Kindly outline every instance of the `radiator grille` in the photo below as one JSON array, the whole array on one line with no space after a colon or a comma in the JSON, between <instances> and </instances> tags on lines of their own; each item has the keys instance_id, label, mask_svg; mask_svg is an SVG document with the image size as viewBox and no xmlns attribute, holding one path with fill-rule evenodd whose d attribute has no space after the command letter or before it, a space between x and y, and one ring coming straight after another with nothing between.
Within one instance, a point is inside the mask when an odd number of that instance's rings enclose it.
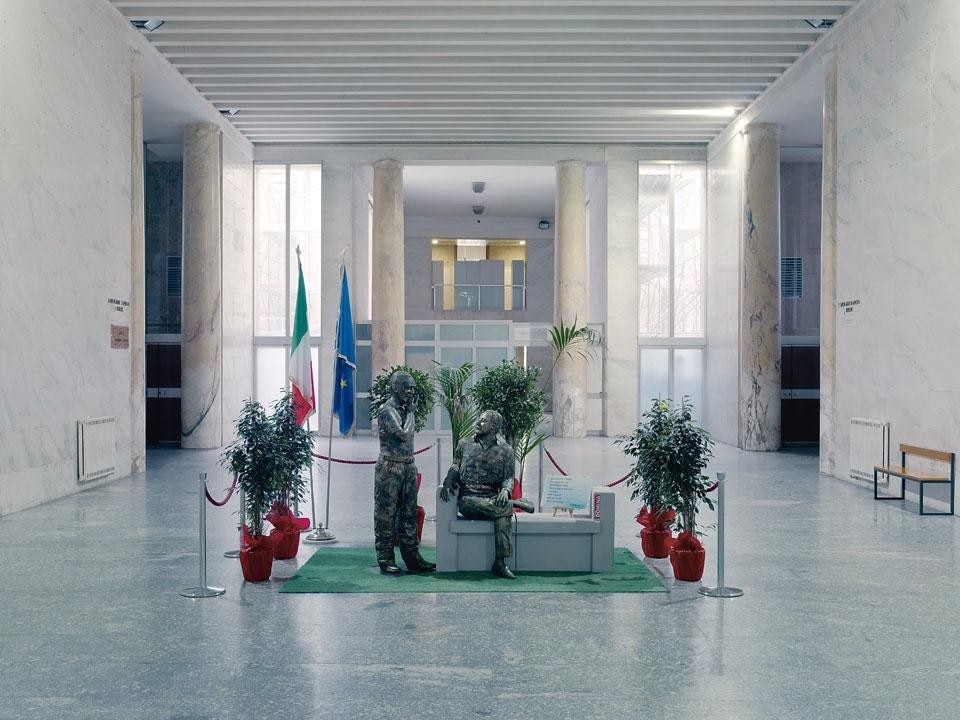
<instances>
[{"instance_id":1,"label":"radiator grille","mask_svg":"<svg viewBox=\"0 0 960 720\"><path fill-rule=\"evenodd\" d=\"M102 417L100 418L90 418L78 421L78 479L80 483L88 482L108 476L116 471L116 417Z\"/></svg>"},{"instance_id":2,"label":"radiator grille","mask_svg":"<svg viewBox=\"0 0 960 720\"><path fill-rule=\"evenodd\" d=\"M890 422L873 419L855 417L850 419L850 477L854 479L873 481L873 468L877 465L889 465L890 459ZM881 483L889 480L885 476L880 476Z\"/></svg>"}]
</instances>

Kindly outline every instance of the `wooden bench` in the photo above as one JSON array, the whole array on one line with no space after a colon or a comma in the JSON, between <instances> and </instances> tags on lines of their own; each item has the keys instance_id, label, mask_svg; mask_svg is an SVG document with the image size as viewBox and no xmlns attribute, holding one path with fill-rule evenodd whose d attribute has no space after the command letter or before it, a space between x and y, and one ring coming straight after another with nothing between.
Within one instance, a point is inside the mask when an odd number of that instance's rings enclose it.
<instances>
[{"instance_id":1,"label":"wooden bench","mask_svg":"<svg viewBox=\"0 0 960 720\"><path fill-rule=\"evenodd\" d=\"M933 450L904 444L900 444L901 460L901 466L874 466L874 499L879 500L904 500L905 480L910 480L919 484L919 511L921 515L954 515L955 481L955 453ZM950 491L949 512L924 512L924 487L926 483L949 484ZM948 464L950 469L949 475L937 475L911 470L906 467L906 455L921 457ZM878 478L880 474L888 476L899 477L901 481L901 491L899 496L880 496L878 492Z\"/></svg>"}]
</instances>

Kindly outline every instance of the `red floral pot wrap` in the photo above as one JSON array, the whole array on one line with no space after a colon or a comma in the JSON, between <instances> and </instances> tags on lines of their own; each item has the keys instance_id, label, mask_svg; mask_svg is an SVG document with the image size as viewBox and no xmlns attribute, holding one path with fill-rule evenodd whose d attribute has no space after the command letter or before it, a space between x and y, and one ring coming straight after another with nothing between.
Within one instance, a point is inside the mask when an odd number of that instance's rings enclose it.
<instances>
[{"instance_id":1,"label":"red floral pot wrap","mask_svg":"<svg viewBox=\"0 0 960 720\"><path fill-rule=\"evenodd\" d=\"M669 508L665 509L657 508L651 509L644 505L636 517L636 521L645 528L651 530L664 530L675 519L676 515L675 510Z\"/></svg>"}]
</instances>

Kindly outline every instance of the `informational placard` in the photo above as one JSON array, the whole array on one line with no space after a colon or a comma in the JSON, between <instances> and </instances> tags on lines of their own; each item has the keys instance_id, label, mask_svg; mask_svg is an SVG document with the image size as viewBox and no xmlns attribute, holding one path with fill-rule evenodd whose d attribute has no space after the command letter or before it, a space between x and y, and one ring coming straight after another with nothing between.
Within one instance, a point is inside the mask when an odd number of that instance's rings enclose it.
<instances>
[{"instance_id":1,"label":"informational placard","mask_svg":"<svg viewBox=\"0 0 960 720\"><path fill-rule=\"evenodd\" d=\"M108 321L110 332L110 345L111 349L129 349L129 324L128 311L130 304L128 300L117 298L107 298L107 305L109 309L108 316Z\"/></svg>"},{"instance_id":2,"label":"informational placard","mask_svg":"<svg viewBox=\"0 0 960 720\"><path fill-rule=\"evenodd\" d=\"M556 475L547 475L544 480L541 498L541 509L546 510L551 509L569 511L572 515L573 511L589 512L593 481L587 479Z\"/></svg>"}]
</instances>

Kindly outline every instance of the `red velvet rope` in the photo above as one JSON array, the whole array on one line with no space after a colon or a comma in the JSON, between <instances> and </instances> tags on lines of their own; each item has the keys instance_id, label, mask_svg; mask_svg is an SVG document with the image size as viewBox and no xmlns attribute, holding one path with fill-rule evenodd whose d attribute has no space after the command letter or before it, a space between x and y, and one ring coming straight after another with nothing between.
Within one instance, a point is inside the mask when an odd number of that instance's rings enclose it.
<instances>
[{"instance_id":1,"label":"red velvet rope","mask_svg":"<svg viewBox=\"0 0 960 720\"><path fill-rule=\"evenodd\" d=\"M546 447L544 445L544 451L547 456L556 469L564 476L568 476L568 473L560 467L555 459ZM605 487L613 487L622 483L630 477L631 473L629 472L621 478L605 485Z\"/></svg>"},{"instance_id":2,"label":"red velvet rope","mask_svg":"<svg viewBox=\"0 0 960 720\"><path fill-rule=\"evenodd\" d=\"M342 459L334 457L329 457L321 454L313 453L313 456L322 460L329 460L336 463L359 465L369 465L376 464L377 460L356 460ZM419 455L433 448L433 445L428 445L421 449L414 452L413 455Z\"/></svg>"},{"instance_id":3,"label":"red velvet rope","mask_svg":"<svg viewBox=\"0 0 960 720\"><path fill-rule=\"evenodd\" d=\"M718 488L719 482L715 482L714 484L705 489L705 493L708 493L712 492Z\"/></svg>"},{"instance_id":4,"label":"red velvet rope","mask_svg":"<svg viewBox=\"0 0 960 720\"><path fill-rule=\"evenodd\" d=\"M232 484L223 500L222 501L218 501L212 498L208 490L205 485L205 494L208 501L215 506L220 507L224 506L231 498L237 486L238 478L235 473Z\"/></svg>"}]
</instances>

